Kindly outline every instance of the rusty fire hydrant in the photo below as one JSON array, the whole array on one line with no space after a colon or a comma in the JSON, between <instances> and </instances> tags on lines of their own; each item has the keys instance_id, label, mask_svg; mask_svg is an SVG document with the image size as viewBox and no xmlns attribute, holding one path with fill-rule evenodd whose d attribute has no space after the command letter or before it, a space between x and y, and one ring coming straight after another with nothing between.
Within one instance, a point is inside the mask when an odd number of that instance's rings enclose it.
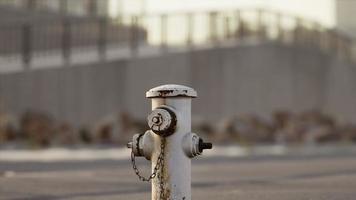
<instances>
[{"instance_id":1,"label":"rusty fire hydrant","mask_svg":"<svg viewBox=\"0 0 356 200\"><path fill-rule=\"evenodd\" d=\"M137 134L133 136L133 140L126 145L132 149L131 158L134 169L140 180L145 181L152 181L152 200L191 200L191 158L201 154L204 149L211 149L213 144L203 142L203 140L194 133L191 132L191 99L196 97L198 93L193 89L185 86L177 85L163 85L152 89L146 93L146 97L152 99L152 110L147 119L150 129L143 134ZM151 161L152 167L152 174L146 178L140 174L135 163L135 157L142 156Z\"/></svg>"}]
</instances>

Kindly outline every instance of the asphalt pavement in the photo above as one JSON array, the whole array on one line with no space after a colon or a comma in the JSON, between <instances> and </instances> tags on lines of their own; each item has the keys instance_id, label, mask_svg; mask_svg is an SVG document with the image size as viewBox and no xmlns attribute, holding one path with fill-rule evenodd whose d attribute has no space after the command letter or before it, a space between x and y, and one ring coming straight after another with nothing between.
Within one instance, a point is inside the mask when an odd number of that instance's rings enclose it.
<instances>
[{"instance_id":1,"label":"asphalt pavement","mask_svg":"<svg viewBox=\"0 0 356 200\"><path fill-rule=\"evenodd\" d=\"M356 155L341 155L325 156L276 156L235 158L229 157L202 157L193 161L192 179L193 200L266 200L356 200ZM129 160L122 160L65 161L55 162L0 162L0 199L13 200L62 200L66 199L77 200L150 200L150 184L140 182L132 171ZM139 166L149 173L149 164L145 161L140 161Z\"/></svg>"}]
</instances>

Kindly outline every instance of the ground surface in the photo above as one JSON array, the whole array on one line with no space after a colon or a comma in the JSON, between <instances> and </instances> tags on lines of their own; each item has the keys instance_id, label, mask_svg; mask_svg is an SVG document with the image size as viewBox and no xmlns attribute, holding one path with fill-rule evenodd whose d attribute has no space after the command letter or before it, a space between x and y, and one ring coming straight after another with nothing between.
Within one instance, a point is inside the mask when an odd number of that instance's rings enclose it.
<instances>
[{"instance_id":1,"label":"ground surface","mask_svg":"<svg viewBox=\"0 0 356 200\"><path fill-rule=\"evenodd\" d=\"M193 162L192 178L193 196L193 200L234 200L238 199L253 200L356 200L356 155L337 156L299 156L230 158L201 158ZM87 200L105 200L118 199L146 200L150 199L150 184L138 182L127 159L120 161L90 161L46 163L12 162L0 162L0 199L13 200L60 200L64 199ZM148 163L140 163L141 168L142 166Z\"/></svg>"}]
</instances>

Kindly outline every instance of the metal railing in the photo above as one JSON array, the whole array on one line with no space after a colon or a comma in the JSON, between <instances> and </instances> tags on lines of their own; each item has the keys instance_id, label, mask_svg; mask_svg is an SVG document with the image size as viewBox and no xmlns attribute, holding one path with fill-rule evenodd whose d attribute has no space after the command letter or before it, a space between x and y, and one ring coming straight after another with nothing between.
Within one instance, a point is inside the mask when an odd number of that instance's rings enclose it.
<instances>
[{"instance_id":1,"label":"metal railing","mask_svg":"<svg viewBox=\"0 0 356 200\"><path fill-rule=\"evenodd\" d=\"M236 10L220 12L178 13L137 16L122 16L118 19L98 18L62 18L58 20L35 22L27 22L4 24L0 24L0 61L4 62L19 61L25 66L31 66L34 60L57 55L63 63L72 64L77 54L83 55L89 53L96 55L99 60L106 60L108 56L119 56L124 50L129 57L136 56L145 51L152 51L165 52L179 47L192 48L203 46L215 47L226 43L252 41L273 41L284 45L301 46L316 48L331 55L335 55L351 61L355 58L352 39L333 29L328 29L313 21L276 12L261 10Z\"/></svg>"}]
</instances>

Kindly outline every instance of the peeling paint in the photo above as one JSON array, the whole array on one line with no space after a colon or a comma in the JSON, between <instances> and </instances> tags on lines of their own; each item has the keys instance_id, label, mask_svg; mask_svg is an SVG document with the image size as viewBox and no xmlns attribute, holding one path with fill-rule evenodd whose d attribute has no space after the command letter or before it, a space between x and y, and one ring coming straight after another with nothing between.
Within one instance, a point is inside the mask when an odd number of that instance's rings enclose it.
<instances>
[{"instance_id":1,"label":"peeling paint","mask_svg":"<svg viewBox=\"0 0 356 200\"><path fill-rule=\"evenodd\" d=\"M191 88L186 86L176 85L164 85L152 89L150 90L146 93L146 97L151 98L158 98L177 97L188 97L193 98L197 97L197 94L195 90Z\"/></svg>"}]
</instances>

